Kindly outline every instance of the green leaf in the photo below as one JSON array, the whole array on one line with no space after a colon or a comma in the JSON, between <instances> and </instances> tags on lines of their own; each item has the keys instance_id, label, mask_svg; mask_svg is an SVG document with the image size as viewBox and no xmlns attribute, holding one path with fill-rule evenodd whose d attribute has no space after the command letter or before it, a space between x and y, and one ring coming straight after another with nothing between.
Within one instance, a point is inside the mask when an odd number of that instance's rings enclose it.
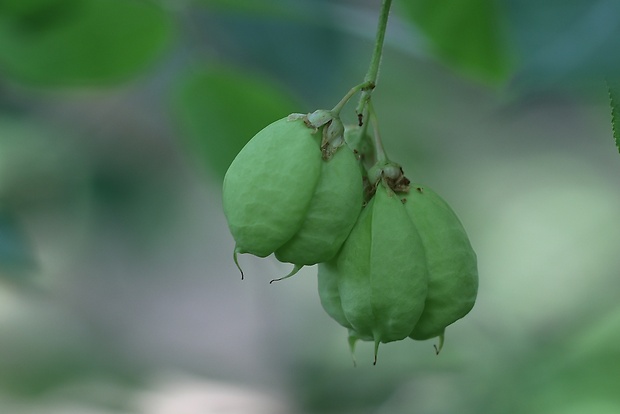
<instances>
[{"instance_id":1,"label":"green leaf","mask_svg":"<svg viewBox=\"0 0 620 414\"><path fill-rule=\"evenodd\" d=\"M219 67L196 70L182 80L175 98L175 111L181 128L184 133L189 151L194 153L210 169L223 177L228 167L238 152L258 131L272 122L293 112L300 112L299 104L283 90L267 80L229 68Z\"/></svg>"},{"instance_id":2,"label":"green leaf","mask_svg":"<svg viewBox=\"0 0 620 414\"><path fill-rule=\"evenodd\" d=\"M171 35L171 25L167 13L155 4L142 0L58 0L59 5L45 12L0 14L0 72L27 83L55 86L109 84L125 80L144 70L162 52Z\"/></svg>"},{"instance_id":3,"label":"green leaf","mask_svg":"<svg viewBox=\"0 0 620 414\"><path fill-rule=\"evenodd\" d=\"M490 81L501 81L507 77L509 69L509 57L502 33L500 14L494 0L479 0L459 1L437 0L403 0L400 5L406 14L427 37L434 51L442 58L457 69L471 76Z\"/></svg>"},{"instance_id":4,"label":"green leaf","mask_svg":"<svg viewBox=\"0 0 620 414\"><path fill-rule=\"evenodd\" d=\"M611 119L613 134L615 141L617 147L620 153L620 81L608 81L608 86L610 99L611 111L612 119Z\"/></svg>"}]
</instances>

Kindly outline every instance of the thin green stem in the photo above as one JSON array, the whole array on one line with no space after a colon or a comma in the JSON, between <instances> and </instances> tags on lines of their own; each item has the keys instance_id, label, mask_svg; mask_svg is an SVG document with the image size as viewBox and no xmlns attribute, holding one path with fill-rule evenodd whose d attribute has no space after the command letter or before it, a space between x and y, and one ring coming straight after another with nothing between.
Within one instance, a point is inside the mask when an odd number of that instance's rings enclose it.
<instances>
[{"instance_id":1,"label":"thin green stem","mask_svg":"<svg viewBox=\"0 0 620 414\"><path fill-rule=\"evenodd\" d=\"M382 2L376 36L375 45L369 68L364 80L368 82L368 86L364 88L357 107L356 110L358 116L362 115L364 111L364 107L369 101L372 91L376 87L383 49L386 29L392 0L383 0ZM360 124L361 126L364 120L360 117Z\"/></svg>"},{"instance_id":2,"label":"thin green stem","mask_svg":"<svg viewBox=\"0 0 620 414\"><path fill-rule=\"evenodd\" d=\"M364 80L372 83L376 85L382 53L389 14L392 0L383 0L380 13L376 37L375 46L372 57L370 67Z\"/></svg>"},{"instance_id":3,"label":"thin green stem","mask_svg":"<svg viewBox=\"0 0 620 414\"><path fill-rule=\"evenodd\" d=\"M368 127L368 122L364 122L360 127L360 136L362 136L362 137L367 133ZM365 120L368 116L368 109L369 108L365 107L363 113L361 114L361 118Z\"/></svg>"},{"instance_id":4,"label":"thin green stem","mask_svg":"<svg viewBox=\"0 0 620 414\"><path fill-rule=\"evenodd\" d=\"M334 115L338 116L343 108L354 95L358 92L367 88L371 84L366 81L362 83L353 87L341 100L331 111Z\"/></svg>"},{"instance_id":5,"label":"thin green stem","mask_svg":"<svg viewBox=\"0 0 620 414\"><path fill-rule=\"evenodd\" d=\"M384 148L382 142L379 130L378 120L372 104L369 99L366 106L373 128L373 134L375 150L376 161L381 163L385 163L389 161Z\"/></svg>"}]
</instances>

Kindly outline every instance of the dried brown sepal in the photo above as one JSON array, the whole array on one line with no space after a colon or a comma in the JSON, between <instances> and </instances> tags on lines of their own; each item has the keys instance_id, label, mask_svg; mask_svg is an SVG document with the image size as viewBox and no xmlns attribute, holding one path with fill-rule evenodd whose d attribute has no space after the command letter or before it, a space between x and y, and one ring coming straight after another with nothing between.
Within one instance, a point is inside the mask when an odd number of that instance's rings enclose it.
<instances>
[{"instance_id":1,"label":"dried brown sepal","mask_svg":"<svg viewBox=\"0 0 620 414\"><path fill-rule=\"evenodd\" d=\"M410 186L410 181L404 174L402 168L400 168L399 173L395 177L385 176L384 174L384 179L389 188L396 192L401 193L405 193L409 192Z\"/></svg>"}]
</instances>

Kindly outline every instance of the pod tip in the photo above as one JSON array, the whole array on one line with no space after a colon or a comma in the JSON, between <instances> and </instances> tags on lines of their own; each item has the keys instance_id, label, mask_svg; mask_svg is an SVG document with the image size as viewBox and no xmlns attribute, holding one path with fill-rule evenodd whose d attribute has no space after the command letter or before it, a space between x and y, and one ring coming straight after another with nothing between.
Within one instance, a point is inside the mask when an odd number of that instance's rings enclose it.
<instances>
[{"instance_id":1,"label":"pod tip","mask_svg":"<svg viewBox=\"0 0 620 414\"><path fill-rule=\"evenodd\" d=\"M238 261L238 253L241 253L241 251L236 245L235 247L233 257L234 262L241 274L241 279L244 280L244 273Z\"/></svg>"},{"instance_id":2,"label":"pod tip","mask_svg":"<svg viewBox=\"0 0 620 414\"><path fill-rule=\"evenodd\" d=\"M380 342L379 338L376 337L374 341L374 358L373 365L376 365L377 363L378 347L379 349Z\"/></svg>"},{"instance_id":3,"label":"pod tip","mask_svg":"<svg viewBox=\"0 0 620 414\"><path fill-rule=\"evenodd\" d=\"M443 331L439 336L439 345L433 345L435 349L436 355L439 355L443 347L444 343L445 335L445 331Z\"/></svg>"},{"instance_id":4,"label":"pod tip","mask_svg":"<svg viewBox=\"0 0 620 414\"><path fill-rule=\"evenodd\" d=\"M283 280L291 277L298 273L303 267L305 265L294 264L294 266L291 272L288 274L280 278L273 279L268 283L272 284L274 282Z\"/></svg>"},{"instance_id":5,"label":"pod tip","mask_svg":"<svg viewBox=\"0 0 620 414\"><path fill-rule=\"evenodd\" d=\"M357 365L355 354L355 347L358 340L358 337L352 334L349 334L348 339L349 350L350 350L353 366L356 367Z\"/></svg>"}]
</instances>

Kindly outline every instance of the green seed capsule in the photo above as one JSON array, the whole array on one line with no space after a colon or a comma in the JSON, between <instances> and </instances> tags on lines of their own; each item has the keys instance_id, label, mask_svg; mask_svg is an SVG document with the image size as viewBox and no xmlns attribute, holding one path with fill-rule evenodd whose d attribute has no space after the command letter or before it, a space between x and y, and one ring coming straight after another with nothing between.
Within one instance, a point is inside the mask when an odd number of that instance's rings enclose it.
<instances>
[{"instance_id":1,"label":"green seed capsule","mask_svg":"<svg viewBox=\"0 0 620 414\"><path fill-rule=\"evenodd\" d=\"M319 147L320 135L307 127L301 119L291 120L285 118L272 123L254 136L235 158L226 173L223 186L223 208L238 252L264 257L271 254L294 236L303 223L309 205L320 177L321 163L321 153Z\"/></svg>"},{"instance_id":2,"label":"green seed capsule","mask_svg":"<svg viewBox=\"0 0 620 414\"><path fill-rule=\"evenodd\" d=\"M423 310L426 296L428 279L424 249L420 238L399 197L381 183L374 196L363 210L337 258L335 270L327 265L321 267L325 283L333 283L333 279L337 279L338 291L343 312L347 324L340 322L341 317L333 299L326 296L321 301L335 305L327 312L333 314L335 319L346 327L352 327L359 339L375 341L375 356L379 344L404 339L412 332ZM333 287L324 291L333 294Z\"/></svg>"},{"instance_id":3,"label":"green seed capsule","mask_svg":"<svg viewBox=\"0 0 620 414\"><path fill-rule=\"evenodd\" d=\"M312 199L305 215L305 220L298 232L285 244L274 253L279 261L294 263L300 265L309 265L330 260L336 255L352 228L361 210L363 200L362 179L354 153L346 148L342 148L335 153L331 159L322 162L320 179L314 191Z\"/></svg>"},{"instance_id":4,"label":"green seed capsule","mask_svg":"<svg viewBox=\"0 0 620 414\"><path fill-rule=\"evenodd\" d=\"M361 209L363 194L361 174L354 155L348 147L327 147L326 136L338 134L338 120L334 119L317 127L309 126L309 118L302 115L295 114L271 124L258 133L239 153L229 168L224 179L223 194L224 211L236 245L235 253L250 253L260 257L265 257L275 252L279 260L295 264L295 269L291 275L304 265L308 265L332 259L337 253L352 228Z\"/></svg>"},{"instance_id":5,"label":"green seed capsule","mask_svg":"<svg viewBox=\"0 0 620 414\"><path fill-rule=\"evenodd\" d=\"M428 187L412 185L411 190L406 196L405 209L420 234L425 251L429 276L428 289L424 310L410 337L417 340L424 340L443 335L445 328L468 313L474 307L478 286L477 259L464 228L455 213L443 199Z\"/></svg>"}]
</instances>

